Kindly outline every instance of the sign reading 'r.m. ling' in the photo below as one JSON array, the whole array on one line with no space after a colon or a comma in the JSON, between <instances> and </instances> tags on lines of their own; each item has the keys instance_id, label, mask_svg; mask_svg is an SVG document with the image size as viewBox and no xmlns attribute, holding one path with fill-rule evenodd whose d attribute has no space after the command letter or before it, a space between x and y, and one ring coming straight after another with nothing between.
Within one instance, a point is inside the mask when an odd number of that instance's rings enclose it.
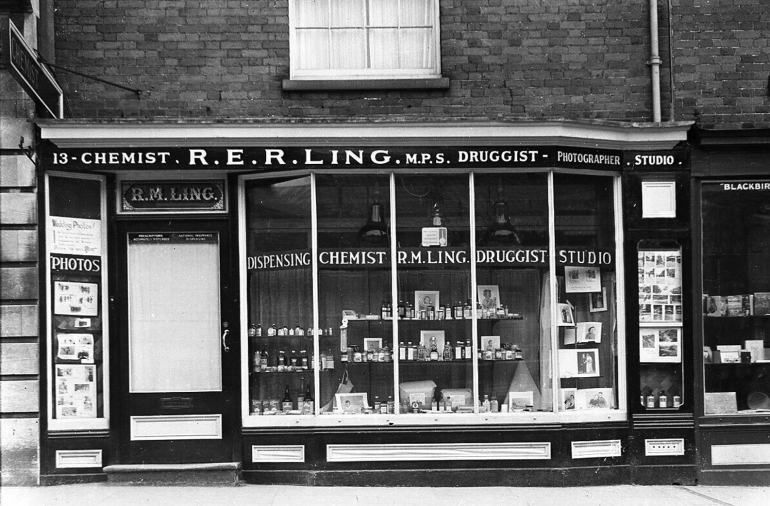
<instances>
[{"instance_id":1,"label":"sign reading 'r.m. ling'","mask_svg":"<svg viewBox=\"0 0 770 506\"><path fill-rule=\"evenodd\" d=\"M122 197L121 212L174 212L178 211L199 212L226 211L226 198L224 180L204 181L122 181Z\"/></svg>"}]
</instances>

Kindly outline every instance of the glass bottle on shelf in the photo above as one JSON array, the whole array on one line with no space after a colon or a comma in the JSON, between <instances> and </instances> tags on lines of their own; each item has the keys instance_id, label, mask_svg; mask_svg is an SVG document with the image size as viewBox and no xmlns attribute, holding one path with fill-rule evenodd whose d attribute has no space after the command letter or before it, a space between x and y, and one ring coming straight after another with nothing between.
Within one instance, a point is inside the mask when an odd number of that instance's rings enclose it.
<instances>
[{"instance_id":1,"label":"glass bottle on shelf","mask_svg":"<svg viewBox=\"0 0 770 506\"><path fill-rule=\"evenodd\" d=\"M299 365L299 359L297 355L295 350L292 350L289 359L289 365L293 367L298 367Z\"/></svg>"},{"instance_id":2,"label":"glass bottle on shelf","mask_svg":"<svg viewBox=\"0 0 770 506\"><path fill-rule=\"evenodd\" d=\"M455 347L454 354L454 358L455 360L459 360L463 358L464 352L464 343L461 341L457 341Z\"/></svg>"},{"instance_id":3,"label":"glass bottle on shelf","mask_svg":"<svg viewBox=\"0 0 770 506\"><path fill-rule=\"evenodd\" d=\"M491 413L495 413L499 412L499 402L495 393L493 392L491 395L490 408Z\"/></svg>"},{"instance_id":4,"label":"glass bottle on shelf","mask_svg":"<svg viewBox=\"0 0 770 506\"><path fill-rule=\"evenodd\" d=\"M334 360L334 356L331 349L329 349L326 356L326 368L329 370L333 370L335 367Z\"/></svg>"},{"instance_id":5,"label":"glass bottle on shelf","mask_svg":"<svg viewBox=\"0 0 770 506\"><path fill-rule=\"evenodd\" d=\"M406 307L403 301L404 300L400 300L398 304L398 318L403 320L406 316Z\"/></svg>"},{"instance_id":6,"label":"glass bottle on shelf","mask_svg":"<svg viewBox=\"0 0 770 506\"><path fill-rule=\"evenodd\" d=\"M408 342L407 355L407 360L409 361L413 361L417 360L417 349L415 345L411 342Z\"/></svg>"},{"instance_id":7,"label":"glass bottle on shelf","mask_svg":"<svg viewBox=\"0 0 770 506\"><path fill-rule=\"evenodd\" d=\"M260 372L261 368L261 353L257 350L256 349L253 353L252 366L252 371L255 372Z\"/></svg>"},{"instance_id":8,"label":"glass bottle on shelf","mask_svg":"<svg viewBox=\"0 0 770 506\"><path fill-rule=\"evenodd\" d=\"M282 410L285 414L293 409L293 402L291 398L290 393L289 385L286 385L285 390L284 397L282 401Z\"/></svg>"},{"instance_id":9,"label":"glass bottle on shelf","mask_svg":"<svg viewBox=\"0 0 770 506\"><path fill-rule=\"evenodd\" d=\"M251 342L252 341L257 337L257 330L256 326L253 322L249 327L248 332L248 336Z\"/></svg>"},{"instance_id":10,"label":"glass bottle on shelf","mask_svg":"<svg viewBox=\"0 0 770 506\"><path fill-rule=\"evenodd\" d=\"M470 340L466 340L465 345L463 357L463 359L468 359L469 361L472 357L472 349L471 342Z\"/></svg>"},{"instance_id":11,"label":"glass bottle on shelf","mask_svg":"<svg viewBox=\"0 0 770 506\"><path fill-rule=\"evenodd\" d=\"M308 369L309 365L308 357L307 352L306 350L301 350L300 355L300 367L304 369Z\"/></svg>"},{"instance_id":12,"label":"glass bottle on shelf","mask_svg":"<svg viewBox=\"0 0 770 506\"><path fill-rule=\"evenodd\" d=\"M260 370L262 371L266 371L269 364L269 355L266 349L263 348L260 358Z\"/></svg>"},{"instance_id":13,"label":"glass bottle on shelf","mask_svg":"<svg viewBox=\"0 0 770 506\"><path fill-rule=\"evenodd\" d=\"M470 300L469 298L463 307L463 318L466 319L471 319L473 318L472 311L472 307L471 298Z\"/></svg>"},{"instance_id":14,"label":"glass bottle on shelf","mask_svg":"<svg viewBox=\"0 0 770 506\"><path fill-rule=\"evenodd\" d=\"M305 398L304 402L306 407L306 414L313 414L314 410L314 403L311 386L309 382L306 387L305 394Z\"/></svg>"},{"instance_id":15,"label":"glass bottle on shelf","mask_svg":"<svg viewBox=\"0 0 770 506\"><path fill-rule=\"evenodd\" d=\"M435 336L432 336L430 340L430 361L438 361L439 359L439 353L437 345L437 341Z\"/></svg>"},{"instance_id":16,"label":"glass bottle on shelf","mask_svg":"<svg viewBox=\"0 0 770 506\"><path fill-rule=\"evenodd\" d=\"M399 344L399 361L405 361L407 358L407 349L405 344L402 340Z\"/></svg>"},{"instance_id":17,"label":"glass bottle on shelf","mask_svg":"<svg viewBox=\"0 0 770 506\"><path fill-rule=\"evenodd\" d=\"M280 350L277 359L277 366L281 367L282 366L286 366L287 362L286 355L284 350Z\"/></svg>"},{"instance_id":18,"label":"glass bottle on shelf","mask_svg":"<svg viewBox=\"0 0 770 506\"><path fill-rule=\"evenodd\" d=\"M446 342L443 350L442 357L444 361L452 361L452 354L453 356L452 348L451 344L448 342Z\"/></svg>"},{"instance_id":19,"label":"glass bottle on shelf","mask_svg":"<svg viewBox=\"0 0 770 506\"><path fill-rule=\"evenodd\" d=\"M490 411L491 404L489 399L489 395L485 393L481 408L481 412L485 413Z\"/></svg>"},{"instance_id":20,"label":"glass bottle on shelf","mask_svg":"<svg viewBox=\"0 0 770 506\"><path fill-rule=\"evenodd\" d=\"M427 359L427 351L425 347L421 342L417 347L417 361L426 361Z\"/></svg>"}]
</instances>

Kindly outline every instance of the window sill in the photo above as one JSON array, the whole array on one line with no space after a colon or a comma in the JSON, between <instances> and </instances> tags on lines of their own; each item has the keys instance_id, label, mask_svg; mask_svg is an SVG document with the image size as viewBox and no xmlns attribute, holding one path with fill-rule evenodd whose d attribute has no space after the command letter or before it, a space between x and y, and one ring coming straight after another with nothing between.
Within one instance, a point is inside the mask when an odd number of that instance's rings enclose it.
<instances>
[{"instance_id":1,"label":"window sill","mask_svg":"<svg viewBox=\"0 0 770 506\"><path fill-rule=\"evenodd\" d=\"M338 91L343 90L381 90L404 89L449 89L449 78L417 78L415 79L372 79L350 80L301 80L283 79L281 88L285 91L312 91L333 90Z\"/></svg>"}]
</instances>

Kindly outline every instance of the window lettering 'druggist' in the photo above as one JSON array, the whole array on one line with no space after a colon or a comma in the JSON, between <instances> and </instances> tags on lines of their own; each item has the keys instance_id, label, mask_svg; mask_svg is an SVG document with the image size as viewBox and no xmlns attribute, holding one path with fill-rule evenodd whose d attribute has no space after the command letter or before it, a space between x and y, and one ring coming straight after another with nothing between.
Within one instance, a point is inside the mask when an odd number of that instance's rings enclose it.
<instances>
[{"instance_id":1,"label":"window lettering 'druggist'","mask_svg":"<svg viewBox=\"0 0 770 506\"><path fill-rule=\"evenodd\" d=\"M292 0L290 6L291 39L290 43L291 79L366 79L427 78L440 76L438 48L438 0Z\"/></svg>"}]
</instances>

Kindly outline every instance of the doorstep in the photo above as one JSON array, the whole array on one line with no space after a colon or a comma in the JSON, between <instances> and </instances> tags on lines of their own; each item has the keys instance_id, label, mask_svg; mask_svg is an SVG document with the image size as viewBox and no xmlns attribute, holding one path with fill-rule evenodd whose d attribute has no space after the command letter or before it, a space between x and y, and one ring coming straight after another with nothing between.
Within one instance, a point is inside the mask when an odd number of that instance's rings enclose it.
<instances>
[{"instance_id":1,"label":"doorstep","mask_svg":"<svg viewBox=\"0 0 770 506\"><path fill-rule=\"evenodd\" d=\"M240 484L241 466L240 462L226 462L223 463L169 464L134 464L105 466L104 471L108 477L108 484L122 485L177 486L236 486Z\"/></svg>"}]
</instances>

